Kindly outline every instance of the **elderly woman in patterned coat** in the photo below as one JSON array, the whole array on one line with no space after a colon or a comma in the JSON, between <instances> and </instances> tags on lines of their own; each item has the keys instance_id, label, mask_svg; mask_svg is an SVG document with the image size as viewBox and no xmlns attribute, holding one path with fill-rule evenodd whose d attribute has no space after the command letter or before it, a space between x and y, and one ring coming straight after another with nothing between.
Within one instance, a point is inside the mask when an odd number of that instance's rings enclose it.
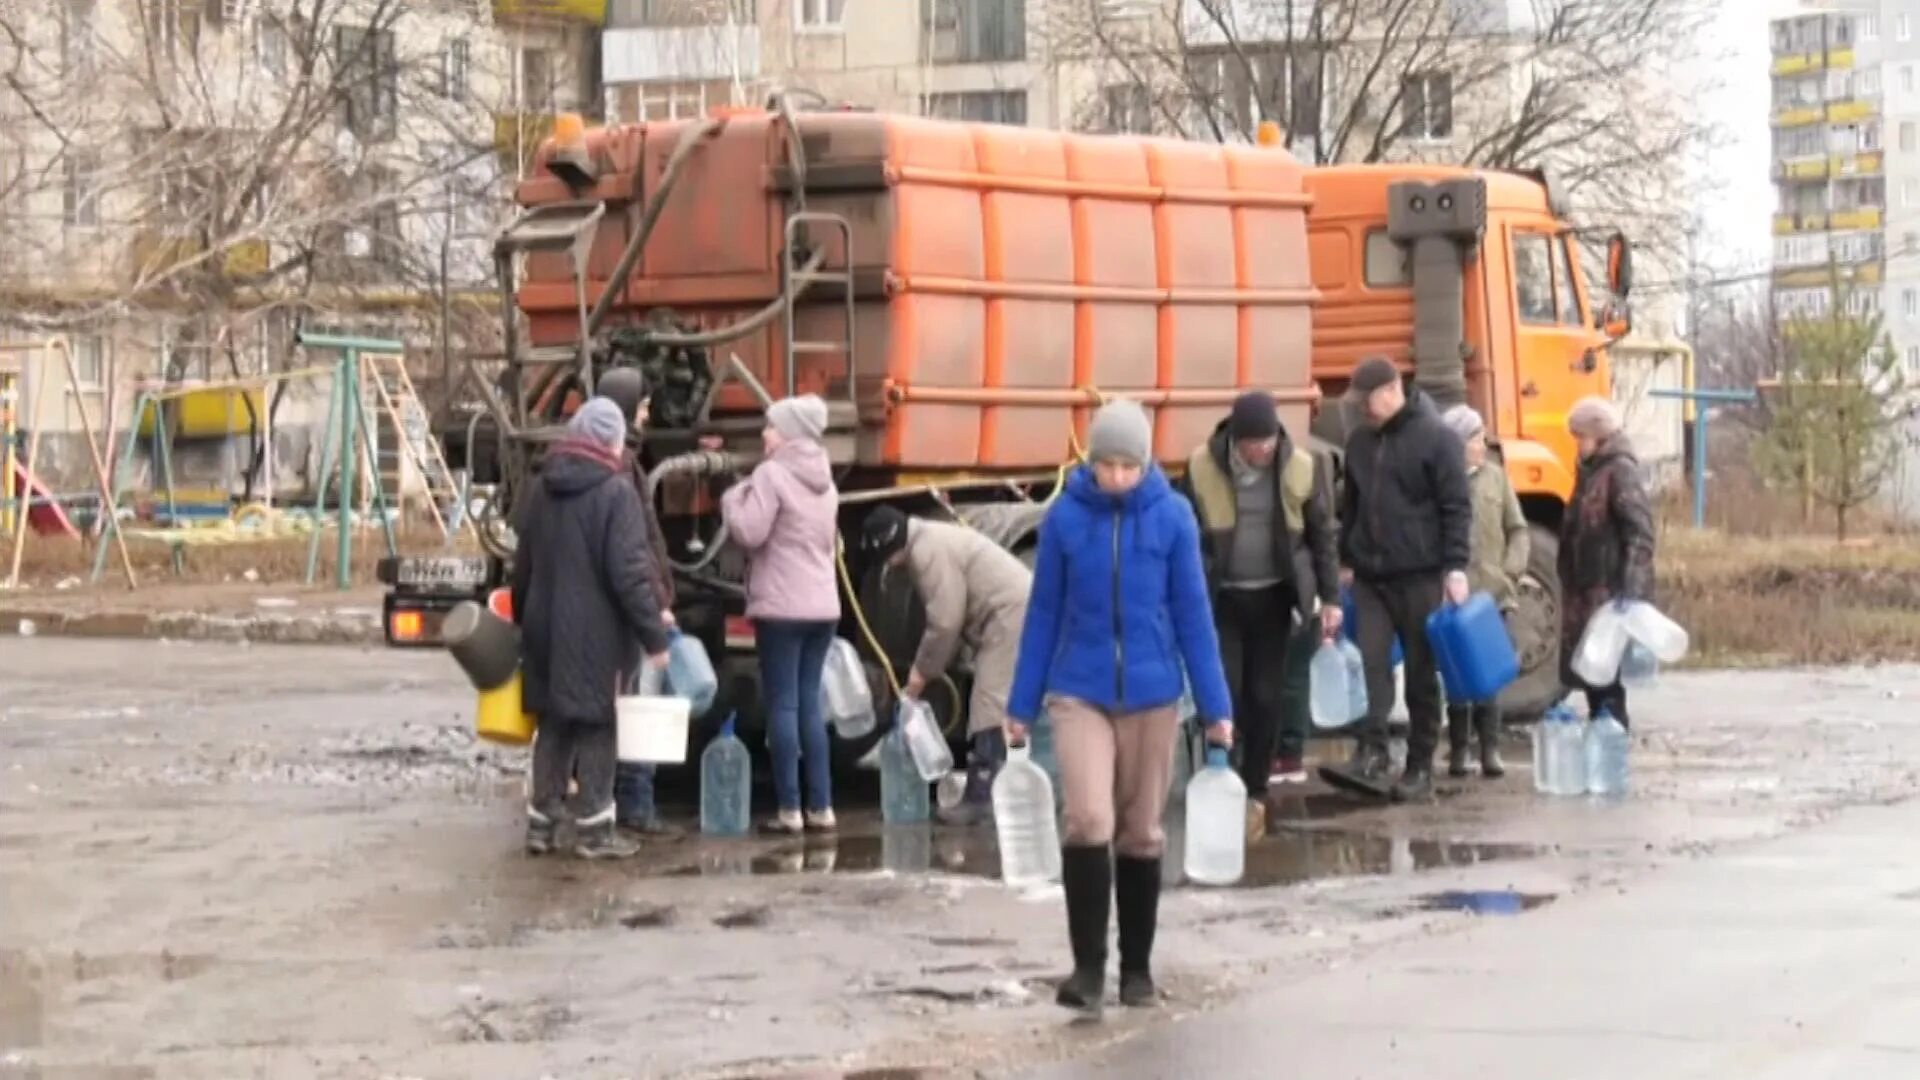
<instances>
[{"instance_id":1,"label":"elderly woman in patterned coat","mask_svg":"<svg viewBox=\"0 0 1920 1080\"><path fill-rule=\"evenodd\" d=\"M1578 445L1580 461L1574 494L1562 524L1558 563L1563 592L1562 677L1568 686L1585 691L1591 715L1605 708L1624 725L1628 725L1625 690L1617 680L1606 686L1590 686L1574 675L1569 664L1589 620L1604 604L1653 599L1655 534L1649 495L1617 408L1604 398L1590 397L1579 401L1569 413L1568 426Z\"/></svg>"}]
</instances>

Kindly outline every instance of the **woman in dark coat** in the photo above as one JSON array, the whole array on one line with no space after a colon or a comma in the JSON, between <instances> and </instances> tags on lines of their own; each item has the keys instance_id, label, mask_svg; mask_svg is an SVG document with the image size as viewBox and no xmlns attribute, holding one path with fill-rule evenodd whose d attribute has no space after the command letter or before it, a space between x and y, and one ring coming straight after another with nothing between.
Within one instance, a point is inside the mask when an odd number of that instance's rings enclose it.
<instances>
[{"instance_id":1,"label":"woman in dark coat","mask_svg":"<svg viewBox=\"0 0 1920 1080\"><path fill-rule=\"evenodd\" d=\"M1562 523L1558 563L1563 592L1562 677L1567 686L1585 690L1591 716L1606 708L1624 727L1629 725L1624 687L1617 680L1607 686L1590 686L1574 675L1570 664L1590 618L1605 604L1653 600L1655 536L1650 499L1617 408L1607 399L1591 397L1579 401L1569 413L1568 426L1578 445L1580 461L1574 494Z\"/></svg>"}]
</instances>

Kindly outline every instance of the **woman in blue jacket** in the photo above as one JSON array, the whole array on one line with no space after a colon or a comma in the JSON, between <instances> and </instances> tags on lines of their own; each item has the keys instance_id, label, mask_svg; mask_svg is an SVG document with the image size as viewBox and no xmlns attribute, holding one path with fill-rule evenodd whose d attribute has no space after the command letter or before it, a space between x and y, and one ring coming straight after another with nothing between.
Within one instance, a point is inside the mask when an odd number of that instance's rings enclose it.
<instances>
[{"instance_id":1,"label":"woman in blue jacket","mask_svg":"<svg viewBox=\"0 0 1920 1080\"><path fill-rule=\"evenodd\" d=\"M1097 1014L1104 1000L1109 907L1117 897L1122 1004L1145 1007L1157 999L1149 967L1157 916L1164 836L1160 826L1169 781L1185 669L1213 743L1231 744L1230 701L1213 625L1195 515L1151 459L1151 425L1138 403L1121 400L1098 409L1088 428L1088 465L1076 469L1041 523L1034 580L1009 699L1009 740L1020 742L1044 705L1053 723L1066 809L1062 868L1075 973L1057 991L1060 1005Z\"/></svg>"}]
</instances>

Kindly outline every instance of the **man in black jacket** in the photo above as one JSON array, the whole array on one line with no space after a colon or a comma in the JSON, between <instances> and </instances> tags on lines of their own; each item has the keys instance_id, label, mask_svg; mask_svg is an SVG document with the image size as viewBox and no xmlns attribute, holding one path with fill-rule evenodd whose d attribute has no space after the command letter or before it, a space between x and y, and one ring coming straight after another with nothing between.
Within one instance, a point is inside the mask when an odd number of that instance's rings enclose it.
<instances>
[{"instance_id":1,"label":"man in black jacket","mask_svg":"<svg viewBox=\"0 0 1920 1080\"><path fill-rule=\"evenodd\" d=\"M1361 363L1353 377L1349 393L1365 404L1368 424L1353 431L1347 444L1345 486L1341 502L1342 560L1351 572L1356 609L1356 636L1365 661L1369 708L1356 757L1347 768L1322 771L1334 783L1385 794L1389 770L1387 717L1394 704L1391 652L1396 634L1403 648L1410 729L1406 767L1389 794L1404 801L1427 799L1432 792L1432 760L1440 730L1439 678L1424 626L1427 618L1443 601L1462 602L1467 598L1472 519L1471 498L1461 443L1417 388L1405 388L1393 362L1377 356Z\"/></svg>"},{"instance_id":2,"label":"man in black jacket","mask_svg":"<svg viewBox=\"0 0 1920 1080\"><path fill-rule=\"evenodd\" d=\"M1199 518L1216 623L1241 737L1241 776L1249 792L1248 833L1255 838L1265 830L1265 798L1271 777L1290 782L1305 781L1303 758L1308 731L1308 668L1317 645L1340 628L1336 530L1323 469L1306 448L1296 448L1281 424L1270 392L1255 390L1242 395L1212 435L1190 458L1182 485Z\"/></svg>"},{"instance_id":3,"label":"man in black jacket","mask_svg":"<svg viewBox=\"0 0 1920 1080\"><path fill-rule=\"evenodd\" d=\"M641 498L625 477L622 456L628 423L618 406L603 397L585 403L568 424L568 436L553 448L517 519L511 601L521 626L524 708L538 718L526 847L536 855L552 850L556 823L564 816L568 781L577 776L583 813L577 821L576 854L586 858L627 857L638 847L617 835L613 790L616 761L616 691L623 676L634 670L643 651L652 665L665 666L669 642L656 592Z\"/></svg>"}]
</instances>

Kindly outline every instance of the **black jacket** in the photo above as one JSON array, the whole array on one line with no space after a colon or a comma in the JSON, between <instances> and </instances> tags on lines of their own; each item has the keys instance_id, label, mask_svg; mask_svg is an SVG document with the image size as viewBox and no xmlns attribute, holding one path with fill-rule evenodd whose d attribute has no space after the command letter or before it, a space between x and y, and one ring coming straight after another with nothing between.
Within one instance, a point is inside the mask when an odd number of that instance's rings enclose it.
<instances>
[{"instance_id":1,"label":"black jacket","mask_svg":"<svg viewBox=\"0 0 1920 1080\"><path fill-rule=\"evenodd\" d=\"M1472 503L1461 440L1442 422L1424 393L1410 386L1406 406L1382 427L1363 426L1352 433L1347 444L1345 482L1340 510L1343 561L1363 580L1383 580L1466 570L1471 558Z\"/></svg>"},{"instance_id":2,"label":"black jacket","mask_svg":"<svg viewBox=\"0 0 1920 1080\"><path fill-rule=\"evenodd\" d=\"M637 666L642 648L649 655L665 651L669 641L660 614L644 507L632 484L627 482L618 456L589 446L563 442L550 454L518 516L512 588L513 606L522 630L523 702L526 710L543 720L610 723L615 719L616 688L622 675Z\"/></svg>"},{"instance_id":3,"label":"black jacket","mask_svg":"<svg viewBox=\"0 0 1920 1080\"><path fill-rule=\"evenodd\" d=\"M1329 465L1308 450L1296 448L1283 428L1273 467L1275 565L1282 568L1295 594L1295 602L1303 618L1313 613L1315 603L1338 604L1338 526L1333 516ZM1179 489L1193 503L1201 526L1202 555L1206 559L1210 589L1217 594L1226 573L1226 561L1230 557L1235 517L1231 454L1232 443L1227 421L1222 421L1204 446L1191 459ZM1312 482L1304 492L1289 492L1287 480L1291 466L1309 468ZM1301 521L1297 534L1287 512L1288 504L1297 501ZM1307 455L1300 463L1293 460L1296 454Z\"/></svg>"}]
</instances>

